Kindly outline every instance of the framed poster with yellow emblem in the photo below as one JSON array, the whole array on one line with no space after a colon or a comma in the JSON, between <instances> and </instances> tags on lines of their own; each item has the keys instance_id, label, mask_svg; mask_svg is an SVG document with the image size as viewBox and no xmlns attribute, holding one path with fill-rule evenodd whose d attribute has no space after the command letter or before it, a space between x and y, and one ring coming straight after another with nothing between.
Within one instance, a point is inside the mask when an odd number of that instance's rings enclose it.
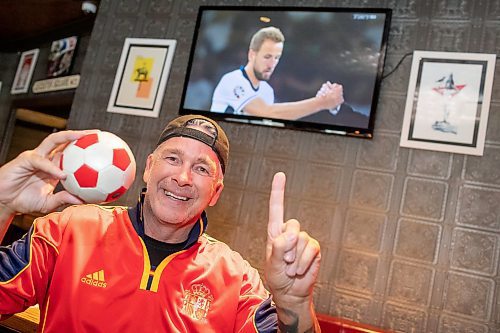
<instances>
[{"instance_id":1,"label":"framed poster with yellow emblem","mask_svg":"<svg viewBox=\"0 0 500 333\"><path fill-rule=\"evenodd\" d=\"M151 117L158 117L161 106L176 45L176 41L168 39L160 39L126 38L109 100L107 111L117 113Z\"/></svg>"}]
</instances>

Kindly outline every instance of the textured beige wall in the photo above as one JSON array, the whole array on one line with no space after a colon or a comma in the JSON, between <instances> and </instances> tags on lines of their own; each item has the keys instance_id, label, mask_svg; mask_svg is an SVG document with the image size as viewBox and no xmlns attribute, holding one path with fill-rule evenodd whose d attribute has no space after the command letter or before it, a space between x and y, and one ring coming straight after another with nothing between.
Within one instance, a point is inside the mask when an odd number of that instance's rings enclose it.
<instances>
[{"instance_id":1,"label":"textured beige wall","mask_svg":"<svg viewBox=\"0 0 500 333\"><path fill-rule=\"evenodd\" d=\"M225 182L226 188L219 204L209 211L210 221L209 234L227 242L261 270L263 262L267 217L267 203L271 178L275 171L284 170L288 176L286 216L300 219L307 230L321 241L323 258L315 299L318 311L403 332L500 333L500 277L498 269L500 241L500 83L500 72L496 71L484 156L480 157L402 148L399 143L411 61L410 56L393 75L383 81L375 127L375 139L369 140L225 123L232 144L231 161ZM199 4L255 4L324 6L391 7L393 12L386 66L386 73L408 52L420 50L495 53L500 47L500 2L495 0L277 1L233 1L103 0L83 67L81 84L77 92L70 119L70 128L95 127L114 131L130 143L139 162L139 172L163 124L177 114ZM125 37L173 38L178 44L159 120L105 113L123 43ZM140 185L140 178L124 200L133 204Z\"/></svg>"}]
</instances>

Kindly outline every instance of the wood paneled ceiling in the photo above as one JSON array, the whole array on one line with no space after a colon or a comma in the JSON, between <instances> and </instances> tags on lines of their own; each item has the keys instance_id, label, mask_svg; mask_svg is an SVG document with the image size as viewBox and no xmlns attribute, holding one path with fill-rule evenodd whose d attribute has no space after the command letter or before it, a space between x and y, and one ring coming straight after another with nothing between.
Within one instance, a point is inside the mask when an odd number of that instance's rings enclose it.
<instances>
[{"instance_id":1,"label":"wood paneled ceiling","mask_svg":"<svg viewBox=\"0 0 500 333\"><path fill-rule=\"evenodd\" d=\"M82 0L0 0L0 52L17 52L36 47L43 43L59 38L67 37L67 35L91 32L95 18L95 14L89 13L85 13L82 9ZM92 2L98 6L98 1L93 0L89 2Z\"/></svg>"}]
</instances>

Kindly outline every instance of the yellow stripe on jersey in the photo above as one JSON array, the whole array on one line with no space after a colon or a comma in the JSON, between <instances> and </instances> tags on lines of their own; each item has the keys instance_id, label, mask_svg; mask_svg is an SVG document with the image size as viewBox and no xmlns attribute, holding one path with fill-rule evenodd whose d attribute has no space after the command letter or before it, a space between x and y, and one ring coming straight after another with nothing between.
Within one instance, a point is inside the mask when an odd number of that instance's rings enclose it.
<instances>
[{"instance_id":1,"label":"yellow stripe on jersey","mask_svg":"<svg viewBox=\"0 0 500 333\"><path fill-rule=\"evenodd\" d=\"M143 250L143 256L144 260L143 273L141 278L140 289L145 290L147 290L147 284L149 279L150 271L151 266L149 257L148 252L142 238L139 237Z\"/></svg>"}]
</instances>

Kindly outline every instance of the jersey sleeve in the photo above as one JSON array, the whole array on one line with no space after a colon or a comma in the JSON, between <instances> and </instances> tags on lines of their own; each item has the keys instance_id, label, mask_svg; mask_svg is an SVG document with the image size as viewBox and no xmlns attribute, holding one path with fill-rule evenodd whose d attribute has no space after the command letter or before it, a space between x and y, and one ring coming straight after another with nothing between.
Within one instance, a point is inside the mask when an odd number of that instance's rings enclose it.
<instances>
[{"instance_id":1,"label":"jersey sleeve","mask_svg":"<svg viewBox=\"0 0 500 333\"><path fill-rule=\"evenodd\" d=\"M59 227L54 219L59 215L52 214L44 218L36 219L33 225L28 232L20 239L9 246L4 247L0 247L0 315L11 314L21 312L30 306L37 304L43 304L58 253L54 235L60 234Z\"/></svg>"},{"instance_id":2,"label":"jersey sleeve","mask_svg":"<svg viewBox=\"0 0 500 333\"><path fill-rule=\"evenodd\" d=\"M244 275L244 280L241 289L238 310L238 314L236 319L234 332L247 333L247 332L270 333L277 332L277 315L275 306L269 293L264 287L258 271L252 267L245 261L247 267L247 271Z\"/></svg>"}]
</instances>

